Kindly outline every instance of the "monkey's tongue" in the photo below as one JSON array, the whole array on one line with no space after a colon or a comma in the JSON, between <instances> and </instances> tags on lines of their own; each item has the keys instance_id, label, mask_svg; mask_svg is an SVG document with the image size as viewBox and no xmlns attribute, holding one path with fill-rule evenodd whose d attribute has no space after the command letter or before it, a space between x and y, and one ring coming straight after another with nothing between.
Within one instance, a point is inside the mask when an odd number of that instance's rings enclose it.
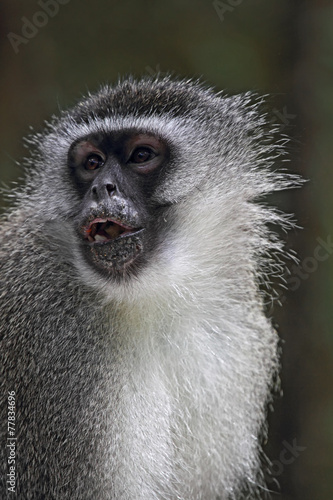
<instances>
[{"instance_id":1,"label":"monkey's tongue","mask_svg":"<svg viewBox=\"0 0 333 500\"><path fill-rule=\"evenodd\" d=\"M131 230L113 221L106 220L108 221L101 221L92 223L89 227L87 234L87 238L89 242L100 242L112 240L118 237L122 234L126 232L130 232Z\"/></svg>"}]
</instances>

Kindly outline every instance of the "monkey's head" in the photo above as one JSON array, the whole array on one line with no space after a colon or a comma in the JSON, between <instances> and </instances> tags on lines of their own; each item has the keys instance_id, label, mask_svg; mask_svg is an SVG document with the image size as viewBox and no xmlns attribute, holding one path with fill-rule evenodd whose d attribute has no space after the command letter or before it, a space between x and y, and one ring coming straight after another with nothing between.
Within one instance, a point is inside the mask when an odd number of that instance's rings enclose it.
<instances>
[{"instance_id":1,"label":"monkey's head","mask_svg":"<svg viewBox=\"0 0 333 500\"><path fill-rule=\"evenodd\" d=\"M30 193L29 203L35 199L40 219L53 220L63 225L63 232L73 232L75 240L86 266L107 279L124 280L136 276L152 261L151 257L163 251L167 242L172 241L173 231L184 232L194 246L216 238L216 230L223 222L221 214L226 218L232 213L230 200L250 200L272 189L272 182L265 166L267 175L252 174L261 162L257 144L260 138L260 154L271 151L271 146L265 144L262 130L263 120L254 106L250 106L250 96L228 98L218 95L194 82L176 82L166 78L161 80L144 79L139 81L127 80L114 87L104 87L96 95L90 95L71 110L52 122L44 136L34 136L40 151L35 164L40 166L30 183L33 187ZM187 209L178 210L186 202ZM65 224L71 221L71 229Z\"/></svg>"}]
</instances>

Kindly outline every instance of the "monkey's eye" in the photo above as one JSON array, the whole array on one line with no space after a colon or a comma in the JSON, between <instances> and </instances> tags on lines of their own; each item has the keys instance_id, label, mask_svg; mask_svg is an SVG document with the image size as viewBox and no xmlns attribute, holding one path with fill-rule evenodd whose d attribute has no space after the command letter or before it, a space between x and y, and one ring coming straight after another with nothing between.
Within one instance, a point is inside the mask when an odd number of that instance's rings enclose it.
<instances>
[{"instance_id":1,"label":"monkey's eye","mask_svg":"<svg viewBox=\"0 0 333 500\"><path fill-rule=\"evenodd\" d=\"M88 156L84 164L84 168L87 170L95 170L103 166L104 164L104 159L99 155L95 153L93 153Z\"/></svg>"},{"instance_id":2,"label":"monkey's eye","mask_svg":"<svg viewBox=\"0 0 333 500\"><path fill-rule=\"evenodd\" d=\"M153 150L147 147L139 147L134 150L129 159L128 162L137 164L144 163L151 160L156 157L156 155Z\"/></svg>"}]
</instances>

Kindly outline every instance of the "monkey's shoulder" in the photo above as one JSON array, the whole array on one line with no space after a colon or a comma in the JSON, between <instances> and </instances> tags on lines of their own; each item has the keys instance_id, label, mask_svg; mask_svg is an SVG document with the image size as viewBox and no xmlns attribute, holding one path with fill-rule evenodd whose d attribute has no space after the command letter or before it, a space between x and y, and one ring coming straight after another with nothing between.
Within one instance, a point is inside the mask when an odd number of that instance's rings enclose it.
<instances>
[{"instance_id":1,"label":"monkey's shoulder","mask_svg":"<svg viewBox=\"0 0 333 500\"><path fill-rule=\"evenodd\" d=\"M1 299L0 310L10 315L13 308L16 317L18 309L23 316L27 314L31 316L36 310L45 308L47 310L46 302L54 300L59 294L63 285L60 279L53 279L66 274L61 272L61 266L48 247L47 240L41 229L33 220L26 216L23 210L7 217L2 222L0 228L0 295Z\"/></svg>"}]
</instances>

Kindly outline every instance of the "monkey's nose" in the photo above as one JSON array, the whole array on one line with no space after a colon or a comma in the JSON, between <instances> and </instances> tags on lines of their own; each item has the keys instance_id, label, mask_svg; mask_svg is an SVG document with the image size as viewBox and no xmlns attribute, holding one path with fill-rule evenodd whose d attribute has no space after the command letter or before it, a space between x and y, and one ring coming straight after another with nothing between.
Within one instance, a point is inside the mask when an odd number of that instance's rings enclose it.
<instances>
[{"instance_id":1,"label":"monkey's nose","mask_svg":"<svg viewBox=\"0 0 333 500\"><path fill-rule=\"evenodd\" d=\"M102 199L105 197L106 193L110 197L114 195L116 193L117 189L115 184L111 183L107 183L101 186L97 185L92 186L91 190L92 196L96 198L97 199Z\"/></svg>"}]
</instances>

